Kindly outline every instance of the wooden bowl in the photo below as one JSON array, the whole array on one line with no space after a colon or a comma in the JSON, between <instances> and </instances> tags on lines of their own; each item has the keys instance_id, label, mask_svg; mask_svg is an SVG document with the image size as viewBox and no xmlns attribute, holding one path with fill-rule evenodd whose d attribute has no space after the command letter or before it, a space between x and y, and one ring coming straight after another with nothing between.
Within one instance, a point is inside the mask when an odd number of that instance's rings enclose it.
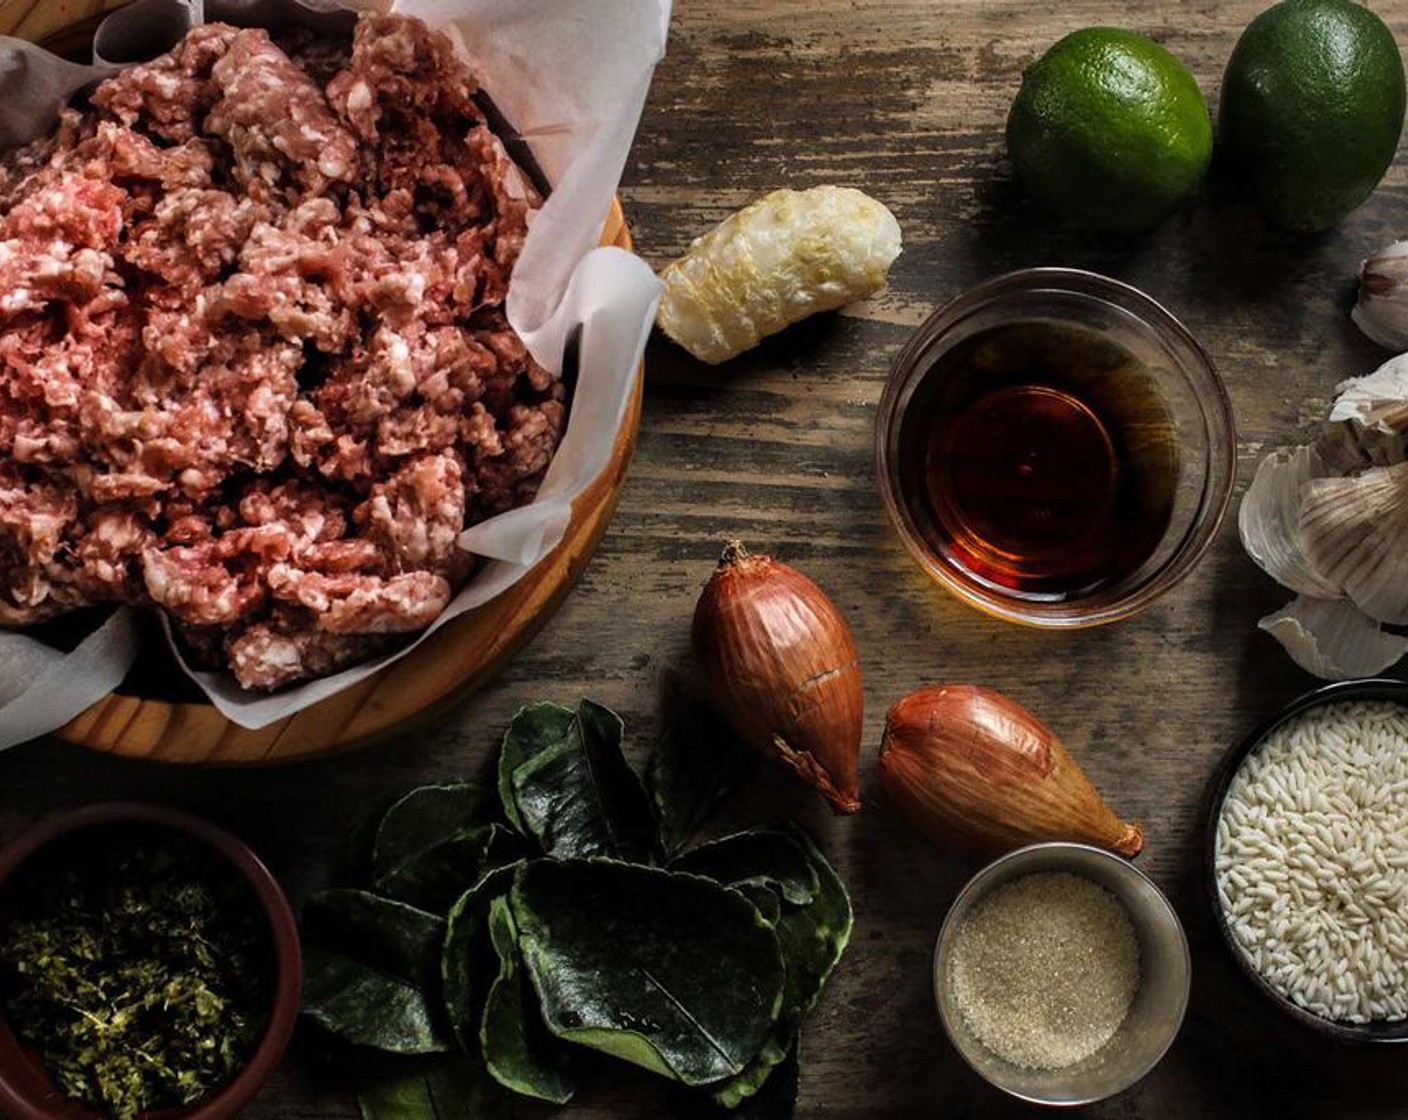
<instances>
[{"instance_id":1,"label":"wooden bowl","mask_svg":"<svg viewBox=\"0 0 1408 1120\"><path fill-rule=\"evenodd\" d=\"M287 761L364 746L409 724L425 722L487 683L543 626L581 574L604 533L617 504L640 422L642 383L639 379L605 471L574 503L572 519L559 545L506 593L446 625L406 657L373 676L297 714L255 731L237 727L208 702L175 702L117 690L57 730L54 734L65 741L112 754L174 762L244 765ZM69 50L91 36L101 13L124 6L127 0L74 0L54 4L23 0L0 0L0 31ZM613 202L602 232L601 244L631 249L633 244L618 202Z\"/></svg>"},{"instance_id":2,"label":"wooden bowl","mask_svg":"<svg viewBox=\"0 0 1408 1120\"><path fill-rule=\"evenodd\" d=\"M1354 701L1384 701L1408 708L1408 683L1388 678L1351 680L1325 685L1302 695L1262 723L1223 757L1207 789L1202 830L1204 892L1222 939L1239 972L1256 991L1285 1017L1325 1038L1344 1043L1408 1043L1408 1019L1374 1021L1360 1024L1328 1019L1303 1008L1272 986L1245 957L1227 920L1218 894L1215 863L1218 823L1231 782L1251 751L1280 726L1311 709L1330 704Z\"/></svg>"},{"instance_id":3,"label":"wooden bowl","mask_svg":"<svg viewBox=\"0 0 1408 1120\"><path fill-rule=\"evenodd\" d=\"M62 55L71 56L85 52L90 45L97 25L103 16L114 10L127 6L131 0L5 0L0 0L0 33L34 42Z\"/></svg>"},{"instance_id":4,"label":"wooden bowl","mask_svg":"<svg viewBox=\"0 0 1408 1120\"><path fill-rule=\"evenodd\" d=\"M302 961L297 925L281 887L256 854L237 837L200 818L160 806L135 803L108 803L86 807L41 820L0 849L0 923L4 923L4 890L31 857L87 830L129 827L170 831L211 848L244 879L262 911L267 925L275 974L270 1012L262 1037L245 1066L232 1080L188 1106L141 1114L138 1120L229 1120L253 1099L280 1061L292 1034L301 1001ZM12 1120L101 1120L99 1114L61 1093L51 1082L38 1054L22 1046L4 1020L0 1017L0 1115Z\"/></svg>"}]
</instances>

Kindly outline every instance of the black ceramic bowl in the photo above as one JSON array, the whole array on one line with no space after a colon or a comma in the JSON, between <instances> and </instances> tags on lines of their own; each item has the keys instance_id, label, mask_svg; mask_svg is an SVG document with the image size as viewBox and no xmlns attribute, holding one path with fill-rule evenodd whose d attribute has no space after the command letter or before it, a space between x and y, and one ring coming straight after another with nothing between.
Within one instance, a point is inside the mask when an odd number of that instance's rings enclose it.
<instances>
[{"instance_id":1,"label":"black ceramic bowl","mask_svg":"<svg viewBox=\"0 0 1408 1120\"><path fill-rule=\"evenodd\" d=\"M302 968L297 924L276 880L250 848L233 835L208 822L173 809L136 803L110 803L86 807L42 820L0 848L0 922L4 922L6 891L18 871L34 856L89 830L139 829L146 833L165 830L209 847L247 883L267 926L272 953L272 997L264 1032L248 1062L232 1080L188 1106L140 1114L138 1120L225 1120L234 1116L254 1097L280 1060L293 1029L300 1003ZM0 1117L4 1120L102 1120L100 1115L59 1092L50 1081L38 1054L24 1047L0 1016Z\"/></svg>"},{"instance_id":2,"label":"black ceramic bowl","mask_svg":"<svg viewBox=\"0 0 1408 1120\"><path fill-rule=\"evenodd\" d=\"M1226 754L1211 782L1207 798L1203 841L1205 861L1204 880L1207 898L1223 940L1242 975L1283 1015L1325 1037L1352 1043L1408 1043L1408 1019L1380 1020L1359 1024L1329 1019L1306 1010L1276 990L1248 961L1241 950L1226 919L1217 890L1215 874L1215 858L1217 825L1231 781L1248 755L1265 738L1286 722L1313 708L1348 701L1389 701L1408 708L1408 683L1390 679L1365 679L1331 684L1302 695L1258 727Z\"/></svg>"}]
</instances>

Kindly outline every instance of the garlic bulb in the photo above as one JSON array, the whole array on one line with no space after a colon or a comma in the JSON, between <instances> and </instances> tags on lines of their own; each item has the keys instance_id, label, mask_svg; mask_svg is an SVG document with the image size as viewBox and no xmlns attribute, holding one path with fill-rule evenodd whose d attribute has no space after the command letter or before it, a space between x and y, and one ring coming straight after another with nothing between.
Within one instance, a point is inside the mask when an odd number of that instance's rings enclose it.
<instances>
[{"instance_id":1,"label":"garlic bulb","mask_svg":"<svg viewBox=\"0 0 1408 1120\"><path fill-rule=\"evenodd\" d=\"M1274 579L1300 596L1292 604L1262 620L1259 626L1278 640L1302 669L1325 679L1347 679L1383 671L1408 652L1408 639L1384 631L1382 626L1408 624L1408 357L1407 353L1384 364L1372 374L1341 384L1326 426L1314 444L1276 450L1261 463L1239 511L1239 533L1248 555Z\"/></svg>"},{"instance_id":2,"label":"garlic bulb","mask_svg":"<svg viewBox=\"0 0 1408 1120\"><path fill-rule=\"evenodd\" d=\"M1360 265L1358 302L1352 313L1353 320L1371 340L1394 351L1408 351L1408 240L1395 242L1364 261Z\"/></svg>"}]
</instances>

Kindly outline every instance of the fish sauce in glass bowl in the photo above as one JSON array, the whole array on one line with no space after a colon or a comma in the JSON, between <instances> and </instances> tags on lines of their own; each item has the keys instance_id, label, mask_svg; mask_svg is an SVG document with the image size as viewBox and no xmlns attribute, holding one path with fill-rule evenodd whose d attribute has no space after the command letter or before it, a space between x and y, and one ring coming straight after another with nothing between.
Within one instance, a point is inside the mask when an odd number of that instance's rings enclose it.
<instances>
[{"instance_id":1,"label":"fish sauce in glass bowl","mask_svg":"<svg viewBox=\"0 0 1408 1120\"><path fill-rule=\"evenodd\" d=\"M1078 628L1113 622L1143 610L1187 575L1206 551L1230 502L1237 450L1230 401L1216 369L1190 332L1171 313L1138 289L1092 272L1038 267L984 281L935 310L897 354L877 411L877 471L882 499L905 547L927 573L957 598L997 618L1042 628Z\"/></svg>"},{"instance_id":2,"label":"fish sauce in glass bowl","mask_svg":"<svg viewBox=\"0 0 1408 1120\"><path fill-rule=\"evenodd\" d=\"M915 497L916 522L928 546L977 579L1017 596L1059 600L1117 581L1135 569L1154 551L1169 522L1178 467L1177 429L1147 367L1124 347L1080 326L1049 323L1016 323L982 331L942 357L917 391L900 429L900 471Z\"/></svg>"}]
</instances>

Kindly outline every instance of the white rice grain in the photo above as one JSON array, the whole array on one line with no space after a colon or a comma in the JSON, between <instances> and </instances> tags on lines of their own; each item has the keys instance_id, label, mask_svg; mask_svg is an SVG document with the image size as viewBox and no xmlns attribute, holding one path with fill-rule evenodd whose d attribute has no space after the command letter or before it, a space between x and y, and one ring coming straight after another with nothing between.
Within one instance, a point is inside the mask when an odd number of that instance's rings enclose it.
<instances>
[{"instance_id":1,"label":"white rice grain","mask_svg":"<svg viewBox=\"0 0 1408 1120\"><path fill-rule=\"evenodd\" d=\"M1314 708L1280 727L1252 750L1231 782L1215 832L1215 875L1219 898L1234 938L1247 960L1275 989L1316 1015L1355 1023L1403 1017L1408 1011L1408 709L1392 703L1342 702Z\"/></svg>"}]
</instances>

